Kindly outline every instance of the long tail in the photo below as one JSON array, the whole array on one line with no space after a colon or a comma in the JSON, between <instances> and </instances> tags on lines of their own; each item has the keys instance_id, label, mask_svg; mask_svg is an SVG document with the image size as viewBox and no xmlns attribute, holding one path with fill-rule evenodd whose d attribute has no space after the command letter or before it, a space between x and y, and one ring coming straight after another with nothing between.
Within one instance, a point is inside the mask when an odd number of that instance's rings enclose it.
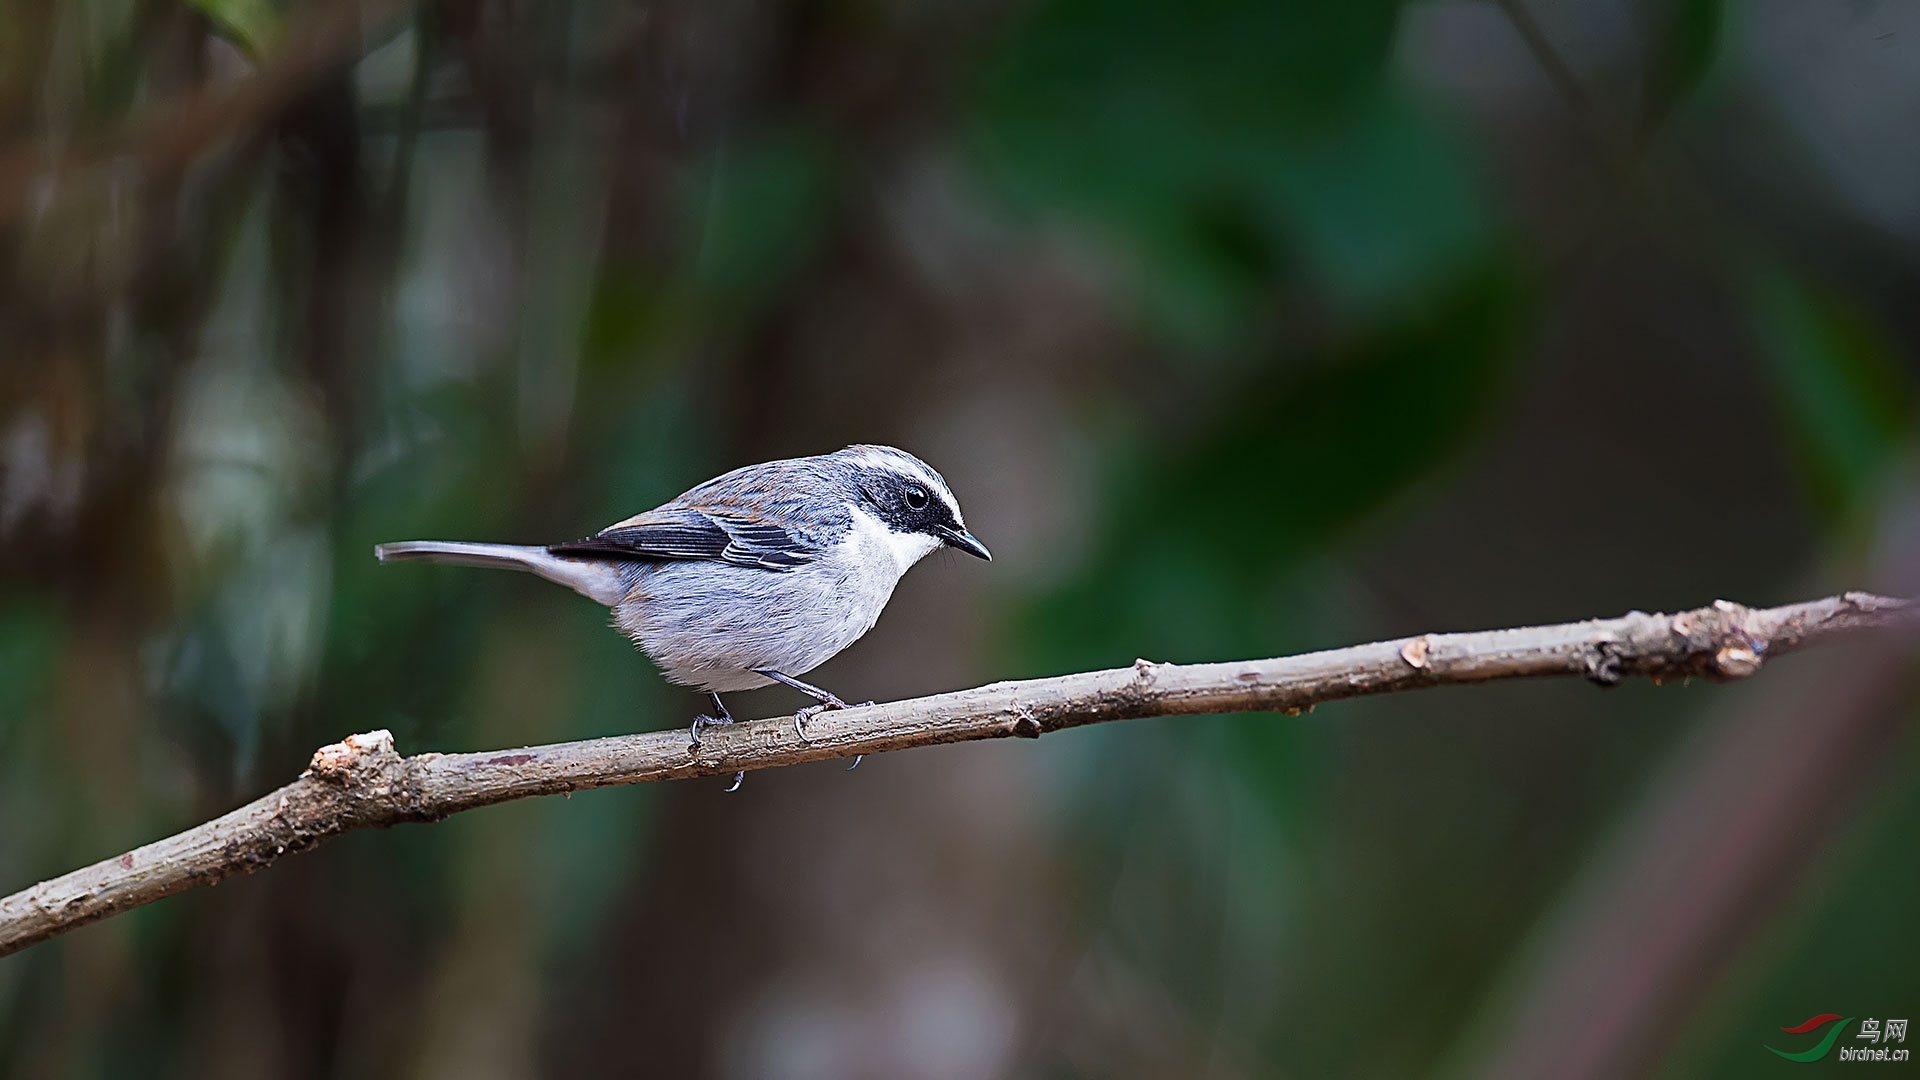
<instances>
[{"instance_id":1,"label":"long tail","mask_svg":"<svg viewBox=\"0 0 1920 1080\"><path fill-rule=\"evenodd\" d=\"M549 581L566 586L593 600L611 607L623 599L627 590L619 569L610 562L552 555L545 547L445 541L410 541L376 545L374 554L381 562L414 560L531 572Z\"/></svg>"}]
</instances>

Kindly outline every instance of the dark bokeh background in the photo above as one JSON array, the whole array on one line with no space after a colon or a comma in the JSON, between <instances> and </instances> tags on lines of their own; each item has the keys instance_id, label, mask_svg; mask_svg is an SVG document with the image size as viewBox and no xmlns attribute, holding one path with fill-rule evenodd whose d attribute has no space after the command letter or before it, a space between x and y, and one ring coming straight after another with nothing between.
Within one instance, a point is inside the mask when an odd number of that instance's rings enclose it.
<instances>
[{"instance_id":1,"label":"dark bokeh background","mask_svg":"<svg viewBox=\"0 0 1920 1080\"><path fill-rule=\"evenodd\" d=\"M426 536L538 541L576 537L737 464L868 441L901 444L943 469L996 562L936 557L910 574L875 632L818 675L845 696L889 698L1092 666L1269 655L1383 637L1914 584L1913 386L1920 375L1920 6L1872 0L837 2L14 0L0 16L0 893L209 818L297 774L316 745L385 726L404 752L477 749L683 725L700 702L667 686L585 600L527 577L374 563L373 542ZM23 1077L488 1077L618 1075L814 1078L1769 1075L1803 1069L1764 1051L1809 1014L1899 1018L1920 1011L1920 771L1909 666L1897 651L1842 650L1784 660L1744 686L1491 685L1268 716L1129 722L1022 743L945 747L748 778L583 793L341 839L262 874L173 898L0 961L0 1071ZM734 703L751 716L800 704L769 690Z\"/></svg>"}]
</instances>

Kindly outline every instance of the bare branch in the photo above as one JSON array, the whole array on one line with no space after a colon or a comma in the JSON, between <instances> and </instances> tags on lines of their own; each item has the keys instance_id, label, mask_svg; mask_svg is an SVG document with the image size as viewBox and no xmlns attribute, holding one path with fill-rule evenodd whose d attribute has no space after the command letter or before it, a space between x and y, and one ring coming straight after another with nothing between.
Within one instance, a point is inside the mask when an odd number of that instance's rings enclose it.
<instances>
[{"instance_id":1,"label":"bare branch","mask_svg":"<svg viewBox=\"0 0 1920 1080\"><path fill-rule=\"evenodd\" d=\"M1750 676L1772 657L1862 631L1912 627L1920 622L1920 600L1849 594L1775 608L1753 609L1726 602L1670 616L1637 612L1618 618L1560 625L1416 637L1281 658L1187 666L1138 661L1131 667L989 686L818 715L802 740L789 716L709 729L697 750L680 730L473 754L399 756L387 732L358 735L319 750L301 778L216 820L0 899L0 956L95 920L270 863L347 830L431 820L502 801L608 786L717 775L957 741L1019 737L1120 719L1249 711L1302 712L1322 702L1434 686L1517 678L1577 675L1606 686L1631 676L1728 680Z\"/></svg>"}]
</instances>

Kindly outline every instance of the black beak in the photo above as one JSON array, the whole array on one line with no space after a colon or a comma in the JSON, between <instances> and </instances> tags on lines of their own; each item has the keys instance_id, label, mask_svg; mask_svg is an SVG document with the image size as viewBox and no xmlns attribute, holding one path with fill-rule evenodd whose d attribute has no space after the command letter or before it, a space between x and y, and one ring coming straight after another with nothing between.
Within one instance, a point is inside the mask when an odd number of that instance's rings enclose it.
<instances>
[{"instance_id":1,"label":"black beak","mask_svg":"<svg viewBox=\"0 0 1920 1080\"><path fill-rule=\"evenodd\" d=\"M970 533L962 529L955 529L939 525L936 529L937 534L945 544L987 561L993 560L990 550Z\"/></svg>"}]
</instances>

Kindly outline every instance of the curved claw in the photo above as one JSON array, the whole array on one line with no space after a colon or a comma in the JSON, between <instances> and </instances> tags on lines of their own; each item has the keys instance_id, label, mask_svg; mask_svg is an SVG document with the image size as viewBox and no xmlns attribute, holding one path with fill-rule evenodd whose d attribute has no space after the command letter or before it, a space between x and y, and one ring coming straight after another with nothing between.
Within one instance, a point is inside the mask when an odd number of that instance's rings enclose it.
<instances>
[{"instance_id":1,"label":"curved claw","mask_svg":"<svg viewBox=\"0 0 1920 1080\"><path fill-rule=\"evenodd\" d=\"M744 779L745 771L737 771L730 787L726 789L724 793L733 793L739 789Z\"/></svg>"},{"instance_id":2,"label":"curved claw","mask_svg":"<svg viewBox=\"0 0 1920 1080\"><path fill-rule=\"evenodd\" d=\"M695 717L690 725L689 729L692 745L690 749L697 750L703 745L700 733L707 727L722 726L733 723L732 717L716 718L702 714Z\"/></svg>"},{"instance_id":3,"label":"curved claw","mask_svg":"<svg viewBox=\"0 0 1920 1080\"><path fill-rule=\"evenodd\" d=\"M845 771L852 771L858 767L864 757L864 754L857 754L852 764L849 765Z\"/></svg>"},{"instance_id":4,"label":"curved claw","mask_svg":"<svg viewBox=\"0 0 1920 1080\"><path fill-rule=\"evenodd\" d=\"M717 693L712 693L711 696L717 715L700 714L695 716L689 728L690 737L692 742L691 751L697 751L701 745L700 732L704 727L734 724L734 719Z\"/></svg>"},{"instance_id":5,"label":"curved claw","mask_svg":"<svg viewBox=\"0 0 1920 1080\"><path fill-rule=\"evenodd\" d=\"M822 712L874 706L876 701L871 700L851 705L835 696L829 695L829 700L798 710L794 716L794 726L797 737L805 744L811 745L812 741L806 735L803 729L804 723Z\"/></svg>"}]
</instances>

